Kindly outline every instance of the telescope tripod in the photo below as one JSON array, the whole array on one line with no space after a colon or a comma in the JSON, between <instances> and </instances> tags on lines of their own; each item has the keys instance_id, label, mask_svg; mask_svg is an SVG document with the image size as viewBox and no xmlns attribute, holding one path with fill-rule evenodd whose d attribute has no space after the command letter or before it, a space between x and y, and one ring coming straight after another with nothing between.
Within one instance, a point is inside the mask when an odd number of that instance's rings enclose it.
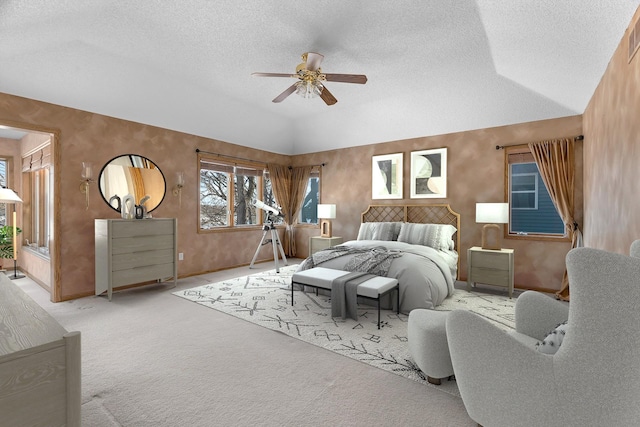
<instances>
[{"instance_id":1,"label":"telescope tripod","mask_svg":"<svg viewBox=\"0 0 640 427\"><path fill-rule=\"evenodd\" d=\"M249 268L253 268L253 265L258 255L260 248L265 245L271 243L273 248L274 262L275 262L276 272L279 273L278 254L278 248L283 260L285 267L287 264L287 260L276 229L272 222L268 224L263 226L263 235L261 241L258 246L252 260ZM269 240L268 235L269 231L271 233L271 237Z\"/></svg>"}]
</instances>

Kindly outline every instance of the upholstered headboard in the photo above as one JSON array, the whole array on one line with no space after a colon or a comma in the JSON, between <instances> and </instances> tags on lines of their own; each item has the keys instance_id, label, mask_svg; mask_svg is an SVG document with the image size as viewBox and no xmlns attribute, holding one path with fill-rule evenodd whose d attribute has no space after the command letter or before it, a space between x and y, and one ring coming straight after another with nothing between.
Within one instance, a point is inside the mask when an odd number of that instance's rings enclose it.
<instances>
[{"instance_id":1,"label":"upholstered headboard","mask_svg":"<svg viewBox=\"0 0 640 427\"><path fill-rule=\"evenodd\" d=\"M361 222L399 222L441 224L452 224L457 230L453 236L456 251L460 252L460 214L452 210L449 204L424 204L420 205L370 205L366 211L361 214ZM458 258L458 275L460 272L460 255Z\"/></svg>"}]
</instances>

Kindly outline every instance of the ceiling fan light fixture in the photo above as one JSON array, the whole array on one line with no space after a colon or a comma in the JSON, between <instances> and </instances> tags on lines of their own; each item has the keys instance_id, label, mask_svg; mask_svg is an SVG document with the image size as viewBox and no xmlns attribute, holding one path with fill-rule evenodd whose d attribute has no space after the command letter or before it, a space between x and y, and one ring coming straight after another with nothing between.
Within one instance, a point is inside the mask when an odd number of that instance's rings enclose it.
<instances>
[{"instance_id":1,"label":"ceiling fan light fixture","mask_svg":"<svg viewBox=\"0 0 640 427\"><path fill-rule=\"evenodd\" d=\"M303 81L296 83L296 93L300 96L307 99L312 98L317 98L321 94L324 87L319 81Z\"/></svg>"},{"instance_id":2,"label":"ceiling fan light fixture","mask_svg":"<svg viewBox=\"0 0 640 427\"><path fill-rule=\"evenodd\" d=\"M307 99L320 97L327 106L336 104L337 100L331 92L324 85L324 81L361 84L365 84L368 81L366 75L350 74L337 74L323 73L320 66L324 56L318 53L312 52L307 52L302 55L302 63L297 65L295 74L279 73L252 73L253 76L270 77L290 77L299 79L271 101L274 103L280 103L295 92L300 96Z\"/></svg>"}]
</instances>

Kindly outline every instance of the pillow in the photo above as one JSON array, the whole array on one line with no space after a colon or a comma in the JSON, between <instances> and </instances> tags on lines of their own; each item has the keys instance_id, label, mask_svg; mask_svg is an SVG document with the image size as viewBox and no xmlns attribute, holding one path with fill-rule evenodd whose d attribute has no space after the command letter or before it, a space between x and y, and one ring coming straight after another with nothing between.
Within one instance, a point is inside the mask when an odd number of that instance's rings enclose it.
<instances>
[{"instance_id":1,"label":"pillow","mask_svg":"<svg viewBox=\"0 0 640 427\"><path fill-rule=\"evenodd\" d=\"M558 350L562 343L566 332L567 325L567 321L559 324L556 328L546 335L546 337L540 342L536 344L536 349L541 352L547 354L555 354Z\"/></svg>"},{"instance_id":2,"label":"pillow","mask_svg":"<svg viewBox=\"0 0 640 427\"><path fill-rule=\"evenodd\" d=\"M357 240L371 240L394 241L398 239L402 223L398 222L367 222L361 224L357 238Z\"/></svg>"},{"instance_id":3,"label":"pillow","mask_svg":"<svg viewBox=\"0 0 640 427\"><path fill-rule=\"evenodd\" d=\"M453 235L457 230L453 225L447 224L429 224L407 223L403 223L399 234L398 241L413 244L428 246L438 250L448 250L453 249Z\"/></svg>"}]
</instances>

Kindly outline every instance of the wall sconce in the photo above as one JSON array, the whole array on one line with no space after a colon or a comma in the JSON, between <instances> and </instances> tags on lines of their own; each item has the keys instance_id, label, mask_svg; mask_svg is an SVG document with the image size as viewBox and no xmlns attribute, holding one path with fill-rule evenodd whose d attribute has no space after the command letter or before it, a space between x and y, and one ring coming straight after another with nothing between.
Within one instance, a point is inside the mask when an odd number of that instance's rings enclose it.
<instances>
[{"instance_id":1,"label":"wall sconce","mask_svg":"<svg viewBox=\"0 0 640 427\"><path fill-rule=\"evenodd\" d=\"M509 207L508 203L476 203L476 223L486 223L483 228L482 235L482 249L497 250L501 250L501 234L501 228L498 224L506 224L509 220Z\"/></svg>"},{"instance_id":2,"label":"wall sconce","mask_svg":"<svg viewBox=\"0 0 640 427\"><path fill-rule=\"evenodd\" d=\"M173 192L174 196L178 196L179 198L179 205L181 208L181 195L182 189L184 186L184 173L182 172L177 172L176 175L176 184L173 189Z\"/></svg>"},{"instance_id":3,"label":"wall sconce","mask_svg":"<svg viewBox=\"0 0 640 427\"><path fill-rule=\"evenodd\" d=\"M330 219L336 219L336 204L318 204L317 209L317 214L318 218L323 220L320 223L321 233L321 237L332 237L332 225Z\"/></svg>"},{"instance_id":4,"label":"wall sconce","mask_svg":"<svg viewBox=\"0 0 640 427\"><path fill-rule=\"evenodd\" d=\"M85 194L86 211L88 210L89 204L89 189L90 183L94 182L92 178L93 178L93 168L92 163L88 162L82 162L82 167L81 178L82 182L80 186L80 191Z\"/></svg>"}]
</instances>

